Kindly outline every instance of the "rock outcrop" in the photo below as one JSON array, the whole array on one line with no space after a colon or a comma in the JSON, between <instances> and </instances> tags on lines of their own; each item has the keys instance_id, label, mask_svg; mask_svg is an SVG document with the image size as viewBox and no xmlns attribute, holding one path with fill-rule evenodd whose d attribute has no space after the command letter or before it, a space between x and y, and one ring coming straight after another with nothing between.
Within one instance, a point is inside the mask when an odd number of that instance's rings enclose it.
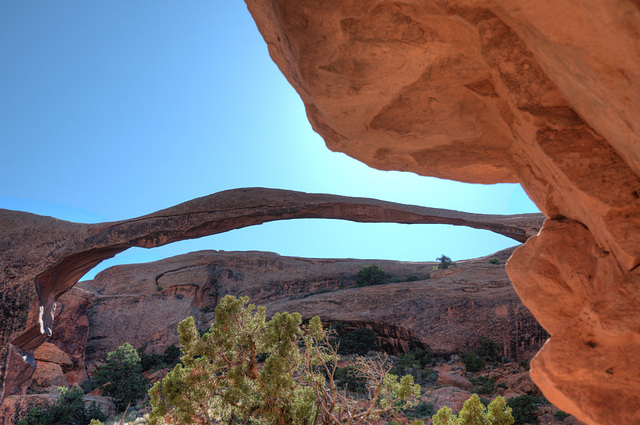
<instances>
[{"instance_id":1,"label":"rock outcrop","mask_svg":"<svg viewBox=\"0 0 640 425\"><path fill-rule=\"evenodd\" d=\"M636 0L606 0L564 2L509 0L316 1L246 0L273 59L302 98L311 124L332 150L341 151L378 169L411 171L419 174L477 183L519 182L549 220L538 237L530 240L510 261L507 269L519 294L552 336L535 361L532 373L548 399L589 424L640 423L640 366L632 360L640 342L640 271L640 6Z\"/></svg>"},{"instance_id":2,"label":"rock outcrop","mask_svg":"<svg viewBox=\"0 0 640 425\"><path fill-rule=\"evenodd\" d=\"M24 418L32 408L38 406L42 408L47 408L55 403L58 399L59 395L56 393L50 393L46 394L39 394L15 396L7 396L0 407L0 419L5 419L7 423L13 424ZM116 408L110 397L94 396L86 395L84 399L85 408L89 410L94 402L104 415L110 416L116 413Z\"/></svg>"},{"instance_id":3,"label":"rock outcrop","mask_svg":"<svg viewBox=\"0 0 640 425\"><path fill-rule=\"evenodd\" d=\"M487 337L504 346L503 356L516 360L532 358L548 336L521 303L512 287L502 264L490 264L487 257L459 262L454 269L432 271L435 262L415 263L375 260L319 259L284 257L273 253L201 251L146 264L116 266L99 273L94 280L82 282L61 298L62 304L77 291L92 293L92 307L88 311L89 330L86 345L86 362L103 361L107 353L127 341L137 347L146 346L148 352L162 353L169 344L178 344L177 325L185 317L193 315L200 329L207 329L213 317L213 309L224 295L248 296L252 303L265 306L269 315L279 311L298 311L306 320L318 314L325 323L340 322L352 327L367 327L375 331L382 346L390 353L401 353L411 347L427 345L441 355L464 352L480 337ZM368 287L356 287L356 275L360 268L372 264L380 265L386 273L388 280L398 282ZM75 334L76 321L60 321L56 326L69 329L66 333ZM505 261L511 253L510 249L493 255Z\"/></svg>"},{"instance_id":4,"label":"rock outcrop","mask_svg":"<svg viewBox=\"0 0 640 425\"><path fill-rule=\"evenodd\" d=\"M362 198L353 198L270 189L253 188L230 190L190 201L143 217L111 223L87 224L73 223L16 211L0 210L0 262L1 294L3 307L0 311L0 401L11 394L24 394L35 369L34 350L51 336L58 298L73 287L84 274L103 260L134 246L149 248L180 240L214 234L270 221L295 218L331 218L365 222L444 223L487 229L522 240L536 234L541 222L541 214L513 216L487 216L397 204ZM67 342L72 345L76 336L71 335ZM77 347L70 352L79 353L83 347Z\"/></svg>"}]
</instances>

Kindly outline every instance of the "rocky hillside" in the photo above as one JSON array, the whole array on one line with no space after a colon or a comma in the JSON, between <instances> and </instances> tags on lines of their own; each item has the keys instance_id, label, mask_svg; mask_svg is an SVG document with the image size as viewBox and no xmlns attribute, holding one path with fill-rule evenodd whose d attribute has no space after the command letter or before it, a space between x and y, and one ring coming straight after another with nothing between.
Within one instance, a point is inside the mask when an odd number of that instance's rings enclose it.
<instances>
[{"instance_id":1,"label":"rocky hillside","mask_svg":"<svg viewBox=\"0 0 640 425\"><path fill-rule=\"evenodd\" d=\"M253 303L266 306L269 315L279 311L299 311L305 319L318 315L325 323L342 322L349 328L366 327L375 331L381 344L388 352L398 354L411 348L427 345L441 355L465 352L481 335L503 345L503 356L516 360L531 358L548 336L519 300L506 275L504 263L511 253L511 248L488 257L458 262L455 267L444 270L434 269L438 263L432 262L417 263L373 260L293 258L265 252L237 252L205 251L192 253L146 264L116 266L101 272L94 280L83 282L61 297L52 343L68 355L68 361L60 365L69 384L80 383L85 377L85 362L89 370L122 343L129 342L136 347L147 346L147 353L161 353L169 345L177 342L177 324L187 316L194 316L200 328L205 329L213 318L215 305L225 295L248 296ZM386 274L383 285L356 287L356 275L361 268L373 264L380 266ZM34 378L40 388L52 385L52 379L42 377L40 362ZM501 264L489 264L489 258L496 258Z\"/></svg>"}]
</instances>

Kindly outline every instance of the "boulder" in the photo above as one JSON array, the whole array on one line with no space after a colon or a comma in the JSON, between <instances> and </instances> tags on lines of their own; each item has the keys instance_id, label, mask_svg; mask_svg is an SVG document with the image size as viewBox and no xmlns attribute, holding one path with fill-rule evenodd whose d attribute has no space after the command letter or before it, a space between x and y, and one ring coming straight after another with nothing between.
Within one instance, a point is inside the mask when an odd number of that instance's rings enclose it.
<instances>
[{"instance_id":1,"label":"boulder","mask_svg":"<svg viewBox=\"0 0 640 425\"><path fill-rule=\"evenodd\" d=\"M38 362L38 365L32 379L33 379L31 387L35 389L49 391L49 392L54 391L58 387L68 387L68 384L65 378L62 368L59 364L41 361L43 362Z\"/></svg>"},{"instance_id":2,"label":"boulder","mask_svg":"<svg viewBox=\"0 0 640 425\"><path fill-rule=\"evenodd\" d=\"M455 373L451 372L445 372L443 373L439 373L438 377L437 384L441 386L455 387L466 390L470 390L474 385L465 377Z\"/></svg>"},{"instance_id":3,"label":"boulder","mask_svg":"<svg viewBox=\"0 0 640 425\"><path fill-rule=\"evenodd\" d=\"M539 390L531 378L528 372L519 373L508 375L503 379L497 382L503 384L514 391L530 395L539 396L540 392Z\"/></svg>"},{"instance_id":4,"label":"boulder","mask_svg":"<svg viewBox=\"0 0 640 425\"><path fill-rule=\"evenodd\" d=\"M36 361L55 363L59 365L63 368L70 368L73 364L71 360L67 354L61 350L55 345L49 342L45 342L35 350L34 355Z\"/></svg>"},{"instance_id":5,"label":"boulder","mask_svg":"<svg viewBox=\"0 0 640 425\"><path fill-rule=\"evenodd\" d=\"M464 403L471 395L471 393L456 387L444 387L428 391L422 396L421 401L427 403L432 403L436 411L446 406L457 412L462 408Z\"/></svg>"}]
</instances>

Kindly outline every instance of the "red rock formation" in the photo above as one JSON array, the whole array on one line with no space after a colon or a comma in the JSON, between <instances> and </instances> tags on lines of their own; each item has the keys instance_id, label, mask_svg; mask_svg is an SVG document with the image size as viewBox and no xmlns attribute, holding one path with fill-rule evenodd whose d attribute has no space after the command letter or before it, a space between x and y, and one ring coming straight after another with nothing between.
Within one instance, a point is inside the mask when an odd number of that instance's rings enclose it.
<instances>
[{"instance_id":1,"label":"red rock formation","mask_svg":"<svg viewBox=\"0 0 640 425\"><path fill-rule=\"evenodd\" d=\"M187 316L194 316L200 328L206 329L213 317L213 309L223 295L248 296L252 302L266 307L269 315L281 311L298 311L306 319L319 315L324 322L342 322L355 326L365 326L375 330L381 342L389 351L402 352L411 346L428 345L437 353L446 354L465 351L483 335L505 346L503 355L515 359L530 358L542 345L547 336L516 296L502 265L490 265L487 258L459 262L453 270L431 272L435 262L417 263L371 260L315 259L284 257L271 253L201 251L146 264L116 266L99 273L94 280L81 283L61 298L62 302L76 291L91 292L93 305L88 313L90 323L86 354L87 362L102 361L107 353L125 342L132 343L135 347L146 346L148 352L162 353L166 347L177 342L177 324ZM360 268L371 264L380 265L388 276L402 282L369 287L356 288L356 275ZM511 249L493 255L504 260L510 256ZM75 322L65 321L60 326L73 328ZM418 281L404 282L411 275L418 277ZM65 333L76 334L72 328Z\"/></svg>"},{"instance_id":2,"label":"red rock formation","mask_svg":"<svg viewBox=\"0 0 640 425\"><path fill-rule=\"evenodd\" d=\"M51 393L47 394L24 395L18 396L10 396L6 398L0 407L0 419L6 420L7 423L12 424L16 423L27 415L30 410L36 406L47 407L55 403L58 398L58 393ZM94 402L107 417L115 414L116 410L115 406L110 397L92 396L87 395L84 398L85 407L89 409Z\"/></svg>"},{"instance_id":3,"label":"red rock formation","mask_svg":"<svg viewBox=\"0 0 640 425\"><path fill-rule=\"evenodd\" d=\"M139 218L110 223L90 224L73 223L16 211L0 210L0 261L3 287L1 293L4 307L0 311L0 401L9 395L24 393L35 368L33 351L50 336L59 297L73 287L84 274L100 262L133 246L150 248L176 241L224 232L229 230L281 219L302 218L336 218L362 222L441 223L463 225L495 231L522 241L536 233L540 223L540 215L533 214L516 216L486 216L397 204L362 198L353 198L269 189L254 188L230 190L194 200Z\"/></svg>"},{"instance_id":4,"label":"red rock formation","mask_svg":"<svg viewBox=\"0 0 640 425\"><path fill-rule=\"evenodd\" d=\"M268 46L269 53L304 101L310 122L332 150L344 152L378 169L412 171L420 174L478 183L519 182L542 211L552 219L535 240L531 240L509 263L508 270L518 293L553 337L534 363L534 377L551 401L590 424L640 423L640 366L628 362L640 339L639 275L640 251L640 6L636 0L579 0L572 2L505 0L316 1L246 0L250 10Z\"/></svg>"}]
</instances>

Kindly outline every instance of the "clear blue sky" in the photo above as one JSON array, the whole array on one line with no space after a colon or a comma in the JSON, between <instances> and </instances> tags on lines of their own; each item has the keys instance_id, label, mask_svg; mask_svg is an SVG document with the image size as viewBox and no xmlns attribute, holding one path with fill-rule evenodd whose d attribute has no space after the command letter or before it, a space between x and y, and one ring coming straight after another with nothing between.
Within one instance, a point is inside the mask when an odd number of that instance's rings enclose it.
<instances>
[{"instance_id":1,"label":"clear blue sky","mask_svg":"<svg viewBox=\"0 0 640 425\"><path fill-rule=\"evenodd\" d=\"M267 48L242 1L160 1L29 1L7 0L0 2L0 207L33 212L73 221L90 222L111 221L139 216L197 197L232 188L258 186L366 197L405 203L483 213L508 214L538 211L518 185L471 185L403 173L376 171L345 155L329 151L307 121L301 100L268 56ZM200 249L264 250L305 257L340 257L429 261L444 253L456 260L486 255L515 244L513 240L484 231L436 225L361 224L330 220L297 220L271 223L151 250L131 249L103 265L147 261Z\"/></svg>"}]
</instances>

